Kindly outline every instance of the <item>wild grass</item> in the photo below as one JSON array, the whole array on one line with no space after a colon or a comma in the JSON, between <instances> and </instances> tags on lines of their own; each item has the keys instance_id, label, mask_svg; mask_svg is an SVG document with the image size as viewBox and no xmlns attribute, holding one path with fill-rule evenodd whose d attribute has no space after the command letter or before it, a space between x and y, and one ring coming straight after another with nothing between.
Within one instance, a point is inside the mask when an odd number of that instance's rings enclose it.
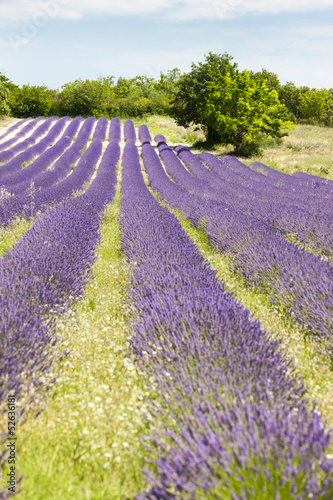
<instances>
[{"instance_id":1,"label":"wild grass","mask_svg":"<svg viewBox=\"0 0 333 500\"><path fill-rule=\"evenodd\" d=\"M21 236L33 225L33 220L28 221L18 218L12 222L9 227L0 227L0 257L2 258L9 249L13 248L18 241Z\"/></svg>"},{"instance_id":2,"label":"wild grass","mask_svg":"<svg viewBox=\"0 0 333 500\"><path fill-rule=\"evenodd\" d=\"M253 157L244 162L248 164L254 161L259 161L270 166L286 173L291 174L296 171L302 171L311 174L323 177L333 178L333 129L328 127L323 127L314 125L298 124L295 129L289 131L289 135L276 142L270 140L262 142L263 154L262 158Z\"/></svg>"},{"instance_id":3,"label":"wild grass","mask_svg":"<svg viewBox=\"0 0 333 500\"><path fill-rule=\"evenodd\" d=\"M191 144L205 137L201 130L196 130L196 127L192 126L187 129L176 124L175 120L166 116L152 115L144 118L145 119L136 118L132 118L136 128L143 123L144 123L148 126L153 140L156 135L161 134L165 136L170 145L182 143Z\"/></svg>"}]
</instances>

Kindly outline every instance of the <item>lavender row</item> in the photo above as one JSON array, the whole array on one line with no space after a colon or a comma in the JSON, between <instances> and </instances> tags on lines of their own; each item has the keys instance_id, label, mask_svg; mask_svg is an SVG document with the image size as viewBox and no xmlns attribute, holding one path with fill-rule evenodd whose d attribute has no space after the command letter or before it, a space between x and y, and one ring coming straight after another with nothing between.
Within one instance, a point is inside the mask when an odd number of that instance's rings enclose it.
<instances>
[{"instance_id":1,"label":"lavender row","mask_svg":"<svg viewBox=\"0 0 333 500\"><path fill-rule=\"evenodd\" d=\"M244 499L253 498L269 499L278 498L318 498L332 490L333 463L324 455L329 443L329 435L318 413L309 408L301 381L291 374L291 361L284 358L278 341L272 339L239 303L229 294L187 236L174 216L154 199L146 187L142 176L137 148L129 143L124 150L121 211L122 243L124 252L133 269L129 290L132 307L131 345L141 368L153 381L162 402L151 412L161 423L147 443L151 467L145 471L148 488L139 495L139 499L216 498ZM145 163L154 162L154 149L147 143L144 148Z\"/></svg>"},{"instance_id":2,"label":"lavender row","mask_svg":"<svg viewBox=\"0 0 333 500\"><path fill-rule=\"evenodd\" d=\"M255 172L244 165L252 175L251 177L232 170L231 166L240 163L236 158L228 157L222 161L209 153L201 153L197 158L205 163L213 172L226 181L235 183L249 189L248 193L263 201L268 201L275 200L304 209L311 213L324 215L331 213L324 209L327 205L327 199L332 199L332 192L329 190L324 191L324 186L319 190L318 185L301 184L292 176L285 174L283 179L266 176L260 173ZM252 176L257 174L260 178L254 179Z\"/></svg>"},{"instance_id":3,"label":"lavender row","mask_svg":"<svg viewBox=\"0 0 333 500\"><path fill-rule=\"evenodd\" d=\"M74 191L82 188L82 182L80 182L80 175L75 174L76 182L70 182L71 176L67 179L68 174L73 174L72 170L76 162L80 158L89 138L96 119L92 117L84 121L76 139L72 145L57 161L54 165L52 170L43 173L34 180L33 190L29 189L29 193L23 192L14 196L2 200L2 206L0 209L0 225L7 224L16 217L30 217L32 213L36 213L36 202L37 200L39 210L45 210L48 205L48 201L53 204L55 194L57 199L61 201L61 190L63 190L64 197L68 196L68 188L72 183L74 186ZM78 117L69 125L71 133L75 133L75 128L76 130L84 118ZM30 188L30 181L28 186L23 184L22 190ZM42 191L36 193L37 189L42 189ZM18 188L22 185L18 183ZM34 210L30 209L34 206ZM44 188L51 188L46 190Z\"/></svg>"},{"instance_id":4,"label":"lavender row","mask_svg":"<svg viewBox=\"0 0 333 500\"><path fill-rule=\"evenodd\" d=\"M138 133L139 139L142 144L147 143L145 142L150 143L152 142L152 138L151 136L148 128L147 125L142 124L142 125L139 126Z\"/></svg>"},{"instance_id":5,"label":"lavender row","mask_svg":"<svg viewBox=\"0 0 333 500\"><path fill-rule=\"evenodd\" d=\"M124 124L124 138L126 142L131 143L135 143L136 141L136 133L134 124L132 120L126 120Z\"/></svg>"},{"instance_id":6,"label":"lavender row","mask_svg":"<svg viewBox=\"0 0 333 500\"><path fill-rule=\"evenodd\" d=\"M22 141L18 142L11 148L4 151L0 154L0 160L4 165L0 168L0 172L1 176L6 174L6 166L11 159L20 152L25 150L31 146L35 145L39 138L44 135L50 128L56 119L56 125L53 126L51 130L56 126L58 121L57 117L51 117L43 122L43 123L36 128L30 136ZM55 137L52 133L51 137L51 141L55 139ZM67 121L70 117L65 117ZM60 122L63 123L64 119Z\"/></svg>"},{"instance_id":7,"label":"lavender row","mask_svg":"<svg viewBox=\"0 0 333 500\"><path fill-rule=\"evenodd\" d=\"M188 148L178 145L175 149L178 155L193 175L198 186L204 182L210 185L212 193L207 192L207 196L223 201L232 207L256 218L264 222L279 232L287 236L291 234L301 243L313 250L319 251L328 256L333 256L332 216L314 214L306 210L308 203L297 206L291 197L277 198L276 193L266 184L259 184L260 188L252 189L248 186L223 180L216 172L219 168L223 171L219 160L208 153L204 153L198 158L190 152ZM209 171L202 163L199 158L201 157L214 171ZM178 169L181 173L184 169L180 163ZM187 180L188 187L182 184L185 188L189 189L190 184ZM198 187L196 193L201 194ZM264 193L265 200L261 193ZM186 172L187 177L191 177Z\"/></svg>"},{"instance_id":8,"label":"lavender row","mask_svg":"<svg viewBox=\"0 0 333 500\"><path fill-rule=\"evenodd\" d=\"M266 165L259 162L254 162L249 166L253 169L259 172L263 172L266 176L275 179L282 180L288 182L290 181L290 176L282 172L276 170ZM332 184L332 181L326 178L323 178L302 172L294 172L291 178L297 178L297 181L303 181L309 185L315 186L322 185L327 185Z\"/></svg>"},{"instance_id":9,"label":"lavender row","mask_svg":"<svg viewBox=\"0 0 333 500\"><path fill-rule=\"evenodd\" d=\"M327 215L332 213L327 211L327 203L326 199L332 199L332 190L327 186L316 183L302 183L294 177L280 172L272 176L264 175L249 168L233 157L224 157L220 160L208 153L201 153L198 158L202 161L214 172L225 180L234 182L252 190L254 195L259 199L265 201L276 200L299 207L315 214ZM246 173L241 173L237 171L239 164L241 164Z\"/></svg>"},{"instance_id":10,"label":"lavender row","mask_svg":"<svg viewBox=\"0 0 333 500\"><path fill-rule=\"evenodd\" d=\"M57 204L84 188L84 184L90 181L94 173L96 165L101 155L102 149L102 143L99 141L93 141L88 148L83 154L71 174L55 185L51 186L40 191L36 191L6 198L2 202L2 206L0 209L0 225L5 225L9 223L16 217L23 217L29 219L39 212L44 212L52 205Z\"/></svg>"},{"instance_id":11,"label":"lavender row","mask_svg":"<svg viewBox=\"0 0 333 500\"><path fill-rule=\"evenodd\" d=\"M6 149L7 149L19 139L23 137L32 131L36 126L38 124L43 121L45 122L45 118L43 117L39 117L33 120L32 120L24 127L11 139L5 142L0 145L0 152Z\"/></svg>"},{"instance_id":12,"label":"lavender row","mask_svg":"<svg viewBox=\"0 0 333 500\"><path fill-rule=\"evenodd\" d=\"M55 140L63 129L69 117L63 117L55 123L45 137L36 143L40 136L45 134L52 124L51 118L43 123L26 141L31 141L32 146L27 148L26 150L16 156L11 160L0 167L0 184L5 177L14 173L22 169L23 163L31 161L45 151ZM18 143L18 147L21 149L22 143Z\"/></svg>"},{"instance_id":13,"label":"lavender row","mask_svg":"<svg viewBox=\"0 0 333 500\"><path fill-rule=\"evenodd\" d=\"M98 120L92 139L92 140L96 140L105 141L106 136L106 132L108 124L108 119L104 117L103 117Z\"/></svg>"},{"instance_id":14,"label":"lavender row","mask_svg":"<svg viewBox=\"0 0 333 500\"><path fill-rule=\"evenodd\" d=\"M16 192L15 188L19 183L32 181L36 176L42 173L49 168L52 164L71 144L74 133L70 132L71 138L67 130L71 126L69 125L60 140L53 146L48 148L43 152L29 165L19 171L7 176L0 180L0 185L6 188L8 192ZM53 137L59 135L58 132L65 123L60 121L55 125L58 125L57 130L53 130L57 126L55 126L45 139L45 143L49 145L49 140ZM20 190L20 186L18 186L19 192ZM73 126L71 129L74 132ZM10 188L14 185L13 189ZM50 138L50 134L52 134Z\"/></svg>"},{"instance_id":15,"label":"lavender row","mask_svg":"<svg viewBox=\"0 0 333 500\"><path fill-rule=\"evenodd\" d=\"M96 232L99 226L99 216L106 204L113 199L117 180L116 166L120 156L120 149L118 145L110 144L105 153L96 176L86 192L80 196L66 201L51 211L43 218L38 221L0 261L0 321L2 334L1 339L2 344L0 370L1 379L8 375L6 391L1 386L0 401L8 391L20 387L15 385L19 380L18 374L22 372L24 366L29 367L28 357L18 362L19 355L29 355L23 346L28 344L32 350L38 343L31 341L35 331L34 326L41 332L45 332L53 323L44 324L49 315L59 315L82 295L83 288L88 278L86 272L89 267L86 262L91 261L92 250L95 246L98 237ZM101 147L100 141L94 141L82 157L86 167L91 170L98 157L96 153ZM13 340L13 334L17 340L15 356L6 351ZM91 238L89 220L93 221L95 237ZM32 328L29 335L22 333L27 329ZM22 351L17 347L22 343ZM14 377L15 383L11 379L11 373ZM47 337L47 343L51 338Z\"/></svg>"},{"instance_id":16,"label":"lavender row","mask_svg":"<svg viewBox=\"0 0 333 500\"><path fill-rule=\"evenodd\" d=\"M3 133L0 137L0 141L2 141L5 137L14 132L15 132L15 130L19 128L25 123L28 121L31 121L31 118L26 118L17 122L8 128L5 133Z\"/></svg>"},{"instance_id":17,"label":"lavender row","mask_svg":"<svg viewBox=\"0 0 333 500\"><path fill-rule=\"evenodd\" d=\"M75 163L81 155L79 143L74 142L70 147L75 134L84 118L77 117L68 125L61 138L55 145L48 149L43 153L30 165L17 173L5 178L7 191L13 194L21 194L31 188L31 181L35 190L41 188L49 187L62 179L71 172L71 165ZM15 184L9 185L8 180L15 180ZM50 166L52 165L51 169L47 170Z\"/></svg>"},{"instance_id":18,"label":"lavender row","mask_svg":"<svg viewBox=\"0 0 333 500\"><path fill-rule=\"evenodd\" d=\"M314 181L314 179L306 178L297 178L278 171L272 172L275 170L265 166L266 168L255 168L259 165L263 167L263 165L259 163L255 163L251 164L251 168L245 165L239 160L231 156L224 156L219 159L232 169L245 177L248 177L255 181L264 182L273 185L278 181L280 187L287 188L291 186L303 189L308 188L314 189L317 188L324 188L323 183Z\"/></svg>"},{"instance_id":19,"label":"lavender row","mask_svg":"<svg viewBox=\"0 0 333 500\"><path fill-rule=\"evenodd\" d=\"M290 243L279 236L265 224L223 203L191 194L170 180L164 171L162 165L153 148L146 143L142 148L142 155L151 186L157 191L166 202L182 211L195 225L204 228L212 244L230 255L235 270L240 273L249 284L257 287L268 293L272 301L279 304L287 310L303 328L313 335L318 342L324 342L331 356L333 347L332 333L333 329L333 309L332 305L333 289L333 269L328 263ZM174 156L175 161L180 161Z\"/></svg>"},{"instance_id":20,"label":"lavender row","mask_svg":"<svg viewBox=\"0 0 333 500\"><path fill-rule=\"evenodd\" d=\"M120 119L115 117L114 119L113 117L110 123L109 138L109 142L120 143L121 139L121 121Z\"/></svg>"},{"instance_id":21,"label":"lavender row","mask_svg":"<svg viewBox=\"0 0 333 500\"><path fill-rule=\"evenodd\" d=\"M2 404L9 393L15 392L16 398L20 401L20 394L32 388L37 391L43 386L41 375L49 373L55 358L54 348L58 340L55 334L55 318L64 313L83 295L85 286L91 277L92 266L95 260L95 250L100 238L99 228L103 209L114 198L116 181L116 166L120 153L119 145L110 144L105 153L96 177L86 192L81 196L67 200L38 221L21 239L17 245L0 260L0 322L2 335L0 337L0 377L3 382L0 388L0 400ZM7 489L0 492L0 498L7 498ZM19 418L27 409L21 405ZM6 451L0 449L0 455L4 460Z\"/></svg>"}]
</instances>

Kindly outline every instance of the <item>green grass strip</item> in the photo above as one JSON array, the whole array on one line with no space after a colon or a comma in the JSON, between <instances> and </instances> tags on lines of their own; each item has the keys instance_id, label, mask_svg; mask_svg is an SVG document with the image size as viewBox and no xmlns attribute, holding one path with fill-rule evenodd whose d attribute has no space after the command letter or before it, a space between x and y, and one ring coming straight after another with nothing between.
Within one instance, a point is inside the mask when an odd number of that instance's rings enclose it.
<instances>
[{"instance_id":1,"label":"green grass strip","mask_svg":"<svg viewBox=\"0 0 333 500\"><path fill-rule=\"evenodd\" d=\"M2 258L9 249L12 249L22 235L33 225L34 221L27 221L23 219L17 219L11 223L9 227L0 227L0 257Z\"/></svg>"}]
</instances>

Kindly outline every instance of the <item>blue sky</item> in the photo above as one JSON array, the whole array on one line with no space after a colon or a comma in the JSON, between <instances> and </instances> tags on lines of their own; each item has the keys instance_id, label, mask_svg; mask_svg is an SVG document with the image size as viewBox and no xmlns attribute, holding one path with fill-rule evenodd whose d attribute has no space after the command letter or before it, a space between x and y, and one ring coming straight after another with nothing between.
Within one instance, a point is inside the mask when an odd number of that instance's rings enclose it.
<instances>
[{"instance_id":1,"label":"blue sky","mask_svg":"<svg viewBox=\"0 0 333 500\"><path fill-rule=\"evenodd\" d=\"M205 0L0 0L0 71L17 84L46 85L51 88L56 88L77 78L90 79L111 75L128 77L145 74L155 78L159 77L160 72L177 67L188 72L192 62L201 62L209 51L220 53L229 52L241 69L259 70L265 68L277 74L281 82L292 81L296 84L319 88L333 88L333 0Z\"/></svg>"}]
</instances>

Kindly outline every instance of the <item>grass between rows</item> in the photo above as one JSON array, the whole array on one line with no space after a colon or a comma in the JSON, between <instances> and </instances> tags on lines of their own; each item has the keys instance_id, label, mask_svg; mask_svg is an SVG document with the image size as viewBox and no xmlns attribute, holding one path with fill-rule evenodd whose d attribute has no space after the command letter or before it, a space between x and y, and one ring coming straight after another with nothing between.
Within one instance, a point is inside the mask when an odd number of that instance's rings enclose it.
<instances>
[{"instance_id":1,"label":"grass between rows","mask_svg":"<svg viewBox=\"0 0 333 500\"><path fill-rule=\"evenodd\" d=\"M18 431L18 448L17 461L20 472L25 474L22 484L23 491L17 498L39 500L46 499L118 499L129 498L145 486L140 470L144 453L139 437L148 431L149 424L145 418L148 394L145 382L128 355L127 336L128 332L127 313L125 306L128 269L121 255L119 217L120 192L118 187L115 202L107 209L102 228L102 242L97 251L97 259L94 269L94 278L87 287L85 297L68 316L59 321L58 330L62 342L58 349L70 349L69 355L56 370L59 376L57 383L47 401L48 405L38 418L29 422Z\"/></svg>"},{"instance_id":2,"label":"grass between rows","mask_svg":"<svg viewBox=\"0 0 333 500\"><path fill-rule=\"evenodd\" d=\"M6 227L0 227L0 257L2 258L8 250L12 249L22 235L33 225L34 221L32 220L29 221L22 219L17 218L10 226Z\"/></svg>"}]
</instances>

